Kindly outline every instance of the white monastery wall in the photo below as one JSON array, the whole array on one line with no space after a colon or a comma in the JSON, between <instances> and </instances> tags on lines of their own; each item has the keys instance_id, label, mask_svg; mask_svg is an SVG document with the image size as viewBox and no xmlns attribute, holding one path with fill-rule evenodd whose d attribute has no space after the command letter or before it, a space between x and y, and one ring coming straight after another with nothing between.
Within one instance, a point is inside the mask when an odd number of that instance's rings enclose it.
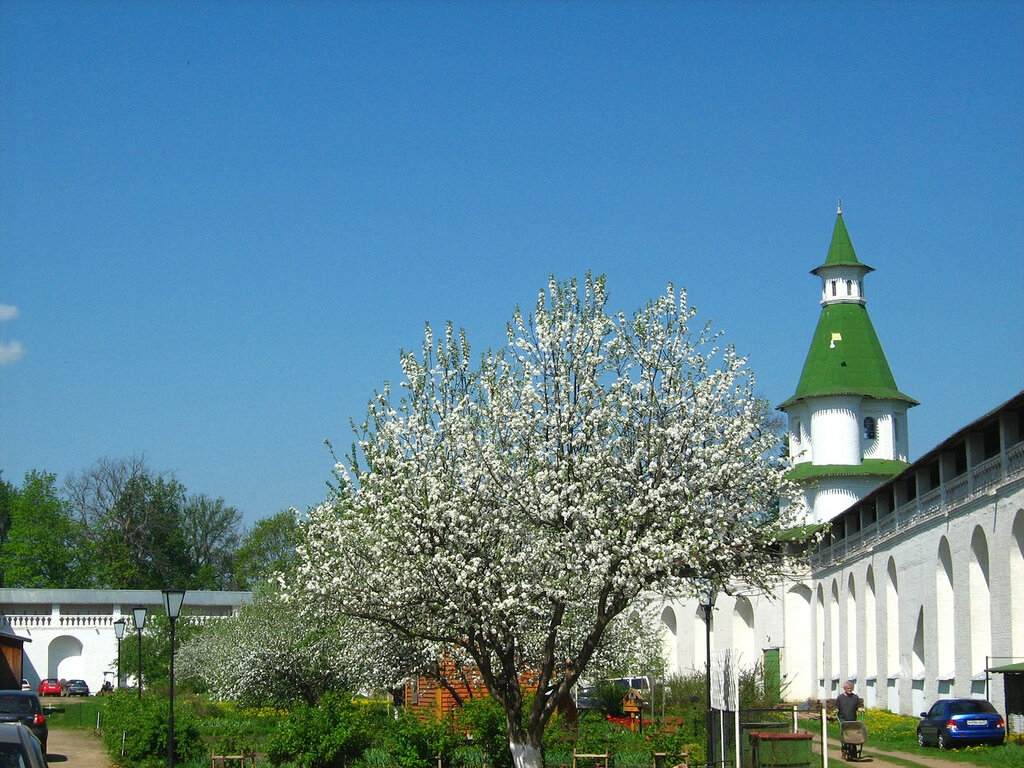
<instances>
[{"instance_id":1,"label":"white monastery wall","mask_svg":"<svg viewBox=\"0 0 1024 768\"><path fill-rule=\"evenodd\" d=\"M0 589L0 629L26 639L23 648L23 676L34 689L45 678L84 679L92 692L98 691L105 679L115 680L117 667L117 642L113 623L120 618L126 618L127 626L122 644L138 642L131 609L137 605L145 606L151 616L163 613L161 592L151 590L84 590ZM251 592L186 592L182 621L204 621L230 615L242 604L251 600ZM132 670L122 669L123 679L133 682Z\"/></svg>"}]
</instances>

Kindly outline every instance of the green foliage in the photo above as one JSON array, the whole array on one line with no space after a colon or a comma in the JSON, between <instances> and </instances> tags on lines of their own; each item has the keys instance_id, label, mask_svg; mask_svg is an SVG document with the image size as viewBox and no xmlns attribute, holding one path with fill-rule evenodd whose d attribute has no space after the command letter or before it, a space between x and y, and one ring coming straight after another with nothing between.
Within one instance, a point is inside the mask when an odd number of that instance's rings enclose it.
<instances>
[{"instance_id":1,"label":"green foliage","mask_svg":"<svg viewBox=\"0 0 1024 768\"><path fill-rule=\"evenodd\" d=\"M161 613L149 611L142 636L142 666L143 688L166 691L169 684L170 660L170 621ZM121 668L124 675L133 676L138 674L139 645L138 634L129 621L121 647ZM175 647L179 650L186 644L205 631L203 625L188 620L187 604L183 614L175 623ZM175 681L177 690L190 690L194 692L204 692L203 681L197 677L184 665L175 663ZM116 668L116 658L111 661L111 665Z\"/></svg>"},{"instance_id":2,"label":"green foliage","mask_svg":"<svg viewBox=\"0 0 1024 768\"><path fill-rule=\"evenodd\" d=\"M302 705L295 709L279 726L267 743L267 756L273 766L293 762L303 768L339 768L371 746L370 736L363 724L364 711L347 696L339 693L329 693L324 695L317 706Z\"/></svg>"},{"instance_id":3,"label":"green foliage","mask_svg":"<svg viewBox=\"0 0 1024 768\"><path fill-rule=\"evenodd\" d=\"M611 682L603 682L596 687L595 694L598 703L600 714L613 717L623 717L622 700L627 691L625 687L617 683Z\"/></svg>"},{"instance_id":4,"label":"green foliage","mask_svg":"<svg viewBox=\"0 0 1024 768\"><path fill-rule=\"evenodd\" d=\"M332 692L324 695L317 706L301 705L285 718L267 742L266 750L271 765L293 763L301 768L339 768L350 763L371 768L428 768L434 764L438 753L451 754L456 742L449 722L423 723L413 715L403 712L396 715L390 705L370 702L354 702L346 694Z\"/></svg>"},{"instance_id":5,"label":"green foliage","mask_svg":"<svg viewBox=\"0 0 1024 768\"><path fill-rule=\"evenodd\" d=\"M0 582L6 587L45 588L57 588L75 584L81 577L83 567L82 558L83 553L78 544L81 538L81 526L73 519L66 500L61 497L55 485L55 474L31 471L26 474L21 490L11 494L11 487L4 482L3 503L7 505L6 538L0 547Z\"/></svg>"},{"instance_id":6,"label":"green foliage","mask_svg":"<svg viewBox=\"0 0 1024 768\"><path fill-rule=\"evenodd\" d=\"M509 743L505 710L491 698L469 700L462 708L459 721L469 729L475 743L480 745L483 750L487 764L493 768L510 768L513 763ZM524 712L529 710L524 706Z\"/></svg>"},{"instance_id":7,"label":"green foliage","mask_svg":"<svg viewBox=\"0 0 1024 768\"><path fill-rule=\"evenodd\" d=\"M109 755L123 768L152 768L166 764L169 708L167 697L144 696L140 701L134 691L117 691L104 697L101 719L104 744ZM195 713L185 700L177 697L174 704L175 736L175 761L183 763L205 756L206 748Z\"/></svg>"},{"instance_id":8,"label":"green foliage","mask_svg":"<svg viewBox=\"0 0 1024 768\"><path fill-rule=\"evenodd\" d=\"M296 546L299 540L299 529L293 512L286 510L256 522L244 536L233 556L234 581L239 589L254 589L267 581L274 573L290 571L297 563Z\"/></svg>"}]
</instances>

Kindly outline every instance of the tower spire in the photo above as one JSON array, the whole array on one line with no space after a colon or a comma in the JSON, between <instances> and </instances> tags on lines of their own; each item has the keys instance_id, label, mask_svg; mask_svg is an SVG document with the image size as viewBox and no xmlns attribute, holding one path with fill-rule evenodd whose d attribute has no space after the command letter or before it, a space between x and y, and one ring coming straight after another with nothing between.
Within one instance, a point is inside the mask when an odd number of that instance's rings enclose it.
<instances>
[{"instance_id":1,"label":"tower spire","mask_svg":"<svg viewBox=\"0 0 1024 768\"><path fill-rule=\"evenodd\" d=\"M837 210L837 215L842 215L842 205L841 198L838 199Z\"/></svg>"}]
</instances>

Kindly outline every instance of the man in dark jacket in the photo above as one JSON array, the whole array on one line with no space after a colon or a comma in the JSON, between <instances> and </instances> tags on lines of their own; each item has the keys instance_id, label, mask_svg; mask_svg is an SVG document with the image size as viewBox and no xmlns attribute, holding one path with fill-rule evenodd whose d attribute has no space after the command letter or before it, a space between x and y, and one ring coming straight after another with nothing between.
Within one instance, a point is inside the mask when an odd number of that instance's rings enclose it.
<instances>
[{"instance_id":1,"label":"man in dark jacket","mask_svg":"<svg viewBox=\"0 0 1024 768\"><path fill-rule=\"evenodd\" d=\"M857 720L858 711L862 710L864 706L863 700L858 696L853 693L853 683L849 681L844 684L844 691L836 699L836 708L840 722L852 721Z\"/></svg>"}]
</instances>

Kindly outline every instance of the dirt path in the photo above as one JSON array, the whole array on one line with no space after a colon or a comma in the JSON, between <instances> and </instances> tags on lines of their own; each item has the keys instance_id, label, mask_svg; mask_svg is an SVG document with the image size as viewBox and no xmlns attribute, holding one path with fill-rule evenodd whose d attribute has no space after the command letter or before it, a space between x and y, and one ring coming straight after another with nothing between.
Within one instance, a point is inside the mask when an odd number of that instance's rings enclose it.
<instances>
[{"instance_id":1,"label":"dirt path","mask_svg":"<svg viewBox=\"0 0 1024 768\"><path fill-rule=\"evenodd\" d=\"M828 755L830 768L843 768L847 766L862 765L874 768L907 768L907 762L925 768L964 768L966 764L962 762L949 760L939 756L913 754L894 751L885 751L873 748L869 744L863 748L862 756L859 760L851 762L844 761L841 751L841 746L839 740L829 739L829 746ZM820 737L814 736L815 752L820 754ZM885 757L893 757L905 762L896 763L888 761Z\"/></svg>"},{"instance_id":2,"label":"dirt path","mask_svg":"<svg viewBox=\"0 0 1024 768\"><path fill-rule=\"evenodd\" d=\"M47 761L52 768L109 768L110 764L101 741L91 730L62 728L49 730L47 749Z\"/></svg>"}]
</instances>

